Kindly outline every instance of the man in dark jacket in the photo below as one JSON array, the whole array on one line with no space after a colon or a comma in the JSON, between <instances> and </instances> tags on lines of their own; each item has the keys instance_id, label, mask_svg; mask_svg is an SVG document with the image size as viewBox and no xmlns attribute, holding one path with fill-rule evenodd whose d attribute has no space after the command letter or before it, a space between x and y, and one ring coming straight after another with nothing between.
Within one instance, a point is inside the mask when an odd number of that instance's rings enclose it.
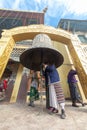
<instances>
[{"instance_id":1,"label":"man in dark jacket","mask_svg":"<svg viewBox=\"0 0 87 130\"><path fill-rule=\"evenodd\" d=\"M73 69L72 68L69 72L67 77L69 86L70 93L72 102L72 106L76 107L80 107L75 103L78 102L82 104L82 106L84 106L84 103L80 100L80 96L77 89L78 85L77 82L78 82L75 77L76 74L77 76L77 71Z\"/></svg>"}]
</instances>

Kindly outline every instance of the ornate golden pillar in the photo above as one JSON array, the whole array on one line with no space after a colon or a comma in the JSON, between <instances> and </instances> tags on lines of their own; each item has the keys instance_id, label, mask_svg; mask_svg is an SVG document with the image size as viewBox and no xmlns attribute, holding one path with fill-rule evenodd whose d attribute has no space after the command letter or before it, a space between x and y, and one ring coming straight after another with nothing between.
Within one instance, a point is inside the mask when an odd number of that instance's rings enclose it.
<instances>
[{"instance_id":1,"label":"ornate golden pillar","mask_svg":"<svg viewBox=\"0 0 87 130\"><path fill-rule=\"evenodd\" d=\"M23 68L24 67L20 64L18 69L16 79L12 93L10 101L10 103L12 103L16 102L17 97L19 89L22 76Z\"/></svg>"},{"instance_id":2,"label":"ornate golden pillar","mask_svg":"<svg viewBox=\"0 0 87 130\"><path fill-rule=\"evenodd\" d=\"M2 38L0 40L0 78L1 78L3 73L5 69L7 64L10 57L10 55L13 49L15 42L12 37L8 34L8 31L6 31L6 34L4 31Z\"/></svg>"}]
</instances>

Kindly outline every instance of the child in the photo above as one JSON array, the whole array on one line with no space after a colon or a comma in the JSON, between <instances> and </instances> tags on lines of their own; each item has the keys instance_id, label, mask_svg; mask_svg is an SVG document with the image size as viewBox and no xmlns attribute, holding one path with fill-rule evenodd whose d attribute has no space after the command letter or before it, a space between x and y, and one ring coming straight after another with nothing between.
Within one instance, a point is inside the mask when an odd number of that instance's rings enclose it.
<instances>
[{"instance_id":1,"label":"child","mask_svg":"<svg viewBox=\"0 0 87 130\"><path fill-rule=\"evenodd\" d=\"M2 98L0 99L5 98L5 93L7 88L8 80L9 79L3 79L5 80L0 80L0 98Z\"/></svg>"},{"instance_id":2,"label":"child","mask_svg":"<svg viewBox=\"0 0 87 130\"><path fill-rule=\"evenodd\" d=\"M30 78L31 79L31 83L29 82L30 89L29 87L30 91L31 92L27 94L31 97L29 99L30 101L29 106L30 106L34 107L35 105L34 106L34 101L39 99L39 95L38 90L39 82L38 75L36 71L31 70L30 73L29 79Z\"/></svg>"}]
</instances>

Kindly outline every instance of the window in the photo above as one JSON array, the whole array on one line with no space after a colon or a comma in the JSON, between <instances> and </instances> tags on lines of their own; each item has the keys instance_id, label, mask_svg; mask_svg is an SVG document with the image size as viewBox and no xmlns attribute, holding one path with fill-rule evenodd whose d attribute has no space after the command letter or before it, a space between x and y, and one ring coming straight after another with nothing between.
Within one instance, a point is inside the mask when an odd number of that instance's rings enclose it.
<instances>
[{"instance_id":1,"label":"window","mask_svg":"<svg viewBox=\"0 0 87 130\"><path fill-rule=\"evenodd\" d=\"M87 43L87 37L84 35L78 35L79 38L82 43Z\"/></svg>"},{"instance_id":2,"label":"window","mask_svg":"<svg viewBox=\"0 0 87 130\"><path fill-rule=\"evenodd\" d=\"M22 26L22 20L20 19L16 19L18 18L14 19L16 18L0 18L0 29L8 29L19 26Z\"/></svg>"},{"instance_id":3,"label":"window","mask_svg":"<svg viewBox=\"0 0 87 130\"><path fill-rule=\"evenodd\" d=\"M27 19L27 25L34 24L39 24L39 20L35 18L31 18L33 19Z\"/></svg>"}]
</instances>

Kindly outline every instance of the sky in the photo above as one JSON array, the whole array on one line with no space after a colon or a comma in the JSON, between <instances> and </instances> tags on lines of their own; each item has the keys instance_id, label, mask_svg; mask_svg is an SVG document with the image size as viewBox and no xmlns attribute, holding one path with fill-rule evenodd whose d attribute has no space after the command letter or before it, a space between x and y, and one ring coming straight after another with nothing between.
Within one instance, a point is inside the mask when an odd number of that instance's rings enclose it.
<instances>
[{"instance_id":1,"label":"sky","mask_svg":"<svg viewBox=\"0 0 87 130\"><path fill-rule=\"evenodd\" d=\"M59 22L61 18L66 19L72 19L83 20L87 20L87 0L0 0L0 8L3 9L9 9L16 10L29 11L42 12L42 10L46 7L48 7L48 9L46 13L45 14L44 20L44 24L50 26L57 27Z\"/></svg>"}]
</instances>

